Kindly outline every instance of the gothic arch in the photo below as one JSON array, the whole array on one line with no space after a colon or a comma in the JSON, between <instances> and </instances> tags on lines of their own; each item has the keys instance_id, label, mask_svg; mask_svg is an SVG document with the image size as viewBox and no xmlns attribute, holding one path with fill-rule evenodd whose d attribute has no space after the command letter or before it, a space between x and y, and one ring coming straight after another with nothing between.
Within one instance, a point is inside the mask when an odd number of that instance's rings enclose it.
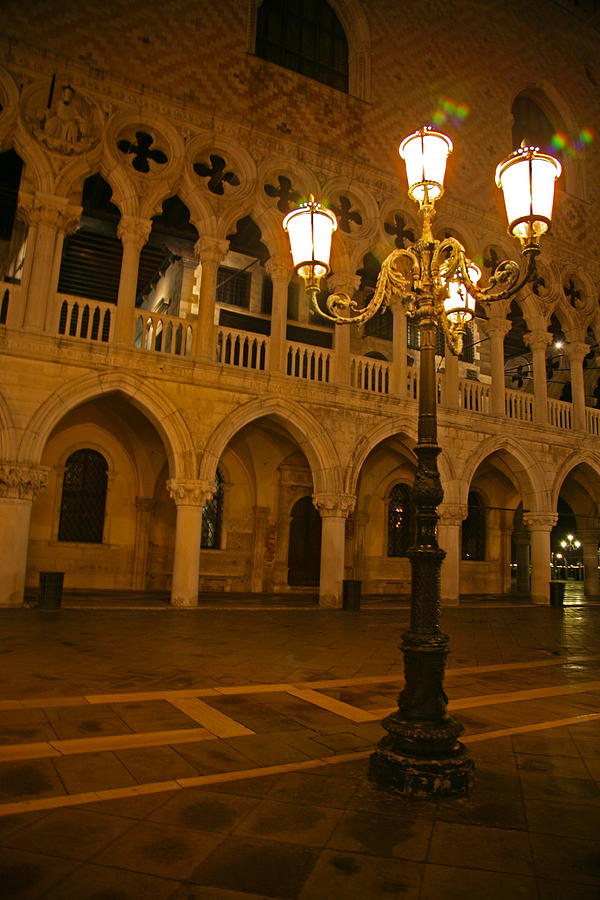
<instances>
[{"instance_id":1,"label":"gothic arch","mask_svg":"<svg viewBox=\"0 0 600 900\"><path fill-rule=\"evenodd\" d=\"M195 478L196 472L192 438L187 425L178 410L165 396L150 389L140 380L123 372L115 372L108 374L97 373L84 378L71 381L62 386L37 409L24 433L18 453L19 461L38 463L51 431L67 412L85 402L113 393L122 394L148 418L156 428L164 444L169 464L169 471L172 478Z\"/></svg>"},{"instance_id":2,"label":"gothic arch","mask_svg":"<svg viewBox=\"0 0 600 900\"><path fill-rule=\"evenodd\" d=\"M0 460L5 460L10 461L16 458L17 450L17 442L14 423L8 403L2 394L0 394Z\"/></svg>"},{"instance_id":3,"label":"gothic arch","mask_svg":"<svg viewBox=\"0 0 600 900\"><path fill-rule=\"evenodd\" d=\"M348 60L349 72L348 93L362 100L371 101L371 39L368 21L359 0L327 0L337 16L344 30L348 44ZM255 53L257 12L262 0L250 0L248 7L248 51L251 55Z\"/></svg>"},{"instance_id":4,"label":"gothic arch","mask_svg":"<svg viewBox=\"0 0 600 900\"><path fill-rule=\"evenodd\" d=\"M554 481L552 486L551 497L553 508L557 508L559 496L565 481L571 472L576 468L581 465L590 469L600 481L600 458L591 454L588 452L574 451L564 460L555 475Z\"/></svg>"},{"instance_id":5,"label":"gothic arch","mask_svg":"<svg viewBox=\"0 0 600 900\"><path fill-rule=\"evenodd\" d=\"M459 502L465 506L467 505L468 492L477 468L487 458L495 454L506 457L511 464L511 472L515 479L522 498L523 506L528 512L543 513L547 512L550 504L550 493L547 487L547 480L538 463L532 458L527 456L523 449L512 439L501 436L496 436L483 441L478 447L475 453L470 456L460 477L461 495Z\"/></svg>"},{"instance_id":6,"label":"gothic arch","mask_svg":"<svg viewBox=\"0 0 600 900\"><path fill-rule=\"evenodd\" d=\"M294 403L287 403L277 399L269 399L265 401L258 400L247 403L232 412L214 431L210 437L204 450L200 455L199 479L212 481L221 456L230 440L241 428L261 418L272 417L278 420L296 441L308 460L314 478L314 492L331 493L339 493L342 489L342 483L338 452L331 438L317 419L302 407Z\"/></svg>"},{"instance_id":7,"label":"gothic arch","mask_svg":"<svg viewBox=\"0 0 600 900\"><path fill-rule=\"evenodd\" d=\"M409 422L401 422L394 420L380 425L360 438L357 443L346 468L344 489L346 493L352 495L356 494L359 475L368 456L376 446L391 437L406 436L408 449L412 451L417 438L415 423Z\"/></svg>"}]
</instances>

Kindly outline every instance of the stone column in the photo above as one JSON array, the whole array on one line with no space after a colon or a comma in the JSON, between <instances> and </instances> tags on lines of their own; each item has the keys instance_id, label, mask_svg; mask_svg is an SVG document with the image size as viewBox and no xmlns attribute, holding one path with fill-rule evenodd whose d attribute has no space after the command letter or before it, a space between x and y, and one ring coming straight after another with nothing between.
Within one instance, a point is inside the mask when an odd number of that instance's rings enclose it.
<instances>
[{"instance_id":1,"label":"stone column","mask_svg":"<svg viewBox=\"0 0 600 900\"><path fill-rule=\"evenodd\" d=\"M45 319L45 332L56 332L58 324L59 309L54 300L58 287L65 236L76 232L80 224L82 207L69 206L59 216L55 245L54 258Z\"/></svg>"},{"instance_id":2,"label":"stone column","mask_svg":"<svg viewBox=\"0 0 600 900\"><path fill-rule=\"evenodd\" d=\"M532 350L534 394L535 399L534 408L534 420L537 424L546 425L548 421L547 381L546 366L546 349L552 338L551 334L543 330L535 330L524 335L524 341Z\"/></svg>"},{"instance_id":3,"label":"stone column","mask_svg":"<svg viewBox=\"0 0 600 900\"><path fill-rule=\"evenodd\" d=\"M263 591L263 572L264 566L266 530L270 509L266 507L254 506L254 521L252 554L250 580L250 592L259 593Z\"/></svg>"},{"instance_id":4,"label":"stone column","mask_svg":"<svg viewBox=\"0 0 600 900\"><path fill-rule=\"evenodd\" d=\"M335 356L333 379L335 384L342 385L350 385L351 379L350 375L351 361L350 340L351 336L350 325L338 324L335 328L333 347ZM352 297L360 285L360 277L356 275L333 274L327 281L327 287L331 293L344 293Z\"/></svg>"},{"instance_id":5,"label":"stone column","mask_svg":"<svg viewBox=\"0 0 600 900\"><path fill-rule=\"evenodd\" d=\"M117 304L115 330L115 341L117 345L126 348L134 348L135 324L134 317L140 254L143 247L147 241L153 224L150 220L125 215L120 220L117 233L122 243L123 250Z\"/></svg>"},{"instance_id":6,"label":"stone column","mask_svg":"<svg viewBox=\"0 0 600 900\"><path fill-rule=\"evenodd\" d=\"M444 389L444 405L451 409L457 409L459 405L458 400L459 381L458 368L458 357L451 351L446 341L445 358Z\"/></svg>"},{"instance_id":7,"label":"stone column","mask_svg":"<svg viewBox=\"0 0 600 900\"><path fill-rule=\"evenodd\" d=\"M198 602L199 561L202 527L202 512L205 505L212 496L216 488L215 482L192 480L181 480L169 479L167 483L167 488L177 507L175 542L171 595L171 605L176 606L196 606Z\"/></svg>"},{"instance_id":8,"label":"stone column","mask_svg":"<svg viewBox=\"0 0 600 900\"><path fill-rule=\"evenodd\" d=\"M460 590L461 534L461 526L468 513L467 507L447 504L441 507L439 511L440 518L438 524L438 538L439 546L445 551L446 555L442 563L440 581L440 598L443 605L452 606L458 606Z\"/></svg>"},{"instance_id":9,"label":"stone column","mask_svg":"<svg viewBox=\"0 0 600 900\"><path fill-rule=\"evenodd\" d=\"M216 291L218 272L219 267L228 252L229 244L227 240L207 236L203 236L196 242L195 250L199 257L202 268L200 287L198 317L196 325L197 332L195 344L196 348L196 358L206 361L214 361L215 353L214 326Z\"/></svg>"},{"instance_id":10,"label":"stone column","mask_svg":"<svg viewBox=\"0 0 600 900\"><path fill-rule=\"evenodd\" d=\"M515 543L517 568L516 577L516 590L518 594L530 594L530 540L529 533L521 531L513 533L513 539Z\"/></svg>"},{"instance_id":11,"label":"stone column","mask_svg":"<svg viewBox=\"0 0 600 900\"><path fill-rule=\"evenodd\" d=\"M5 461L0 464L0 570L2 574L0 581L0 606L14 606L23 604L32 505L37 493L47 485L48 468L24 465Z\"/></svg>"},{"instance_id":12,"label":"stone column","mask_svg":"<svg viewBox=\"0 0 600 900\"><path fill-rule=\"evenodd\" d=\"M28 240L27 252L31 257L31 267L28 284L23 326L34 331L43 331L45 325L48 302L51 292L56 289L56 284L52 284L57 238L62 213L68 204L67 199L50 195L36 195L32 208L27 211L27 215L31 238L35 233L35 239Z\"/></svg>"},{"instance_id":13,"label":"stone column","mask_svg":"<svg viewBox=\"0 0 600 900\"><path fill-rule=\"evenodd\" d=\"M550 541L551 531L558 518L557 514L525 513L523 517L524 524L528 527L531 540L531 599L534 604L548 605L550 601L549 583L551 574L550 563L551 558L550 551Z\"/></svg>"},{"instance_id":14,"label":"stone column","mask_svg":"<svg viewBox=\"0 0 600 900\"><path fill-rule=\"evenodd\" d=\"M321 554L319 596L319 606L324 608L329 607L342 607L343 589L345 545L345 524L348 513L353 509L355 502L355 497L343 494L315 494L313 500L320 513L322 520Z\"/></svg>"},{"instance_id":15,"label":"stone column","mask_svg":"<svg viewBox=\"0 0 600 900\"><path fill-rule=\"evenodd\" d=\"M265 265L266 272L270 276L273 285L269 358L269 368L272 373L286 374L286 339L288 288L292 273L289 266L275 259L269 259Z\"/></svg>"},{"instance_id":16,"label":"stone column","mask_svg":"<svg viewBox=\"0 0 600 900\"><path fill-rule=\"evenodd\" d=\"M587 599L597 599L600 592L598 572L598 543L600 539L600 527L577 530L582 541L583 547L584 583L584 594Z\"/></svg>"},{"instance_id":17,"label":"stone column","mask_svg":"<svg viewBox=\"0 0 600 900\"><path fill-rule=\"evenodd\" d=\"M393 297L390 302L393 319L393 359L391 369L390 392L406 399L407 393L407 320L405 308L399 297Z\"/></svg>"},{"instance_id":18,"label":"stone column","mask_svg":"<svg viewBox=\"0 0 600 900\"><path fill-rule=\"evenodd\" d=\"M569 357L571 381L573 413L572 425L574 430L585 431L586 427L585 406L585 392L583 368L583 360L589 351L589 346L584 342L569 342L566 347L566 351Z\"/></svg>"},{"instance_id":19,"label":"stone column","mask_svg":"<svg viewBox=\"0 0 600 900\"><path fill-rule=\"evenodd\" d=\"M136 529L134 551L134 559L132 585L133 589L143 591L146 587L146 578L148 547L148 538L152 511L154 503L152 498L136 497Z\"/></svg>"},{"instance_id":20,"label":"stone column","mask_svg":"<svg viewBox=\"0 0 600 900\"><path fill-rule=\"evenodd\" d=\"M512 324L503 316L497 315L490 315L486 328L490 341L491 377L491 415L505 417L505 382L504 359L504 338Z\"/></svg>"}]
</instances>

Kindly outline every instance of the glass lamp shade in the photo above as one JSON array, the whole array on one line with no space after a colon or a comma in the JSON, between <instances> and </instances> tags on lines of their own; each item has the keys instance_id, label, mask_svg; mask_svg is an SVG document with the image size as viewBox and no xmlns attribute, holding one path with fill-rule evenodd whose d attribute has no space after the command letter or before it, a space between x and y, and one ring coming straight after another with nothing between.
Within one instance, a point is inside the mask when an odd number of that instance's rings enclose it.
<instances>
[{"instance_id":1,"label":"glass lamp shade","mask_svg":"<svg viewBox=\"0 0 600 900\"><path fill-rule=\"evenodd\" d=\"M446 136L425 127L405 138L400 145L399 153L405 162L409 187L408 191L411 198L420 204L428 205L443 195L443 186L447 157L452 152L453 146L451 140Z\"/></svg>"},{"instance_id":2,"label":"glass lamp shade","mask_svg":"<svg viewBox=\"0 0 600 900\"><path fill-rule=\"evenodd\" d=\"M449 281L446 286L448 291L448 295L444 302L444 311L449 322L454 325L466 325L474 316L476 301L474 297L468 293L466 286L457 278ZM473 283L477 284L481 276L481 270L472 262L467 265L469 277Z\"/></svg>"},{"instance_id":3,"label":"glass lamp shade","mask_svg":"<svg viewBox=\"0 0 600 900\"><path fill-rule=\"evenodd\" d=\"M337 229L337 222L334 213L323 207L311 196L308 201L286 215L283 221L283 228L288 233L293 261L296 272L309 284L317 284L321 277L329 272L332 233Z\"/></svg>"},{"instance_id":4,"label":"glass lamp shade","mask_svg":"<svg viewBox=\"0 0 600 900\"><path fill-rule=\"evenodd\" d=\"M540 236L548 230L551 221L554 195L555 182L561 173L561 163L549 155L540 152L538 148L522 147L501 163L496 169L496 184L503 191L509 226L509 233L518 238L524 246L536 246Z\"/></svg>"}]
</instances>

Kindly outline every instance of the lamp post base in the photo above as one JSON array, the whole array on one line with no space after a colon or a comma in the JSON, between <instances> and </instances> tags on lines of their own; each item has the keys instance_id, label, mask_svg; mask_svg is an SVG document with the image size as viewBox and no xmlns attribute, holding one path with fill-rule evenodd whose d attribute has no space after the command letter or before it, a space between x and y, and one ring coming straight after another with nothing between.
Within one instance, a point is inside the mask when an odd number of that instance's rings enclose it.
<instances>
[{"instance_id":1,"label":"lamp post base","mask_svg":"<svg viewBox=\"0 0 600 900\"><path fill-rule=\"evenodd\" d=\"M386 790L408 798L423 799L438 799L467 795L472 788L474 764L462 743L457 742L454 750L446 756L432 758L408 755L393 749L393 737L389 736L381 740L377 748L370 758L369 775L371 780Z\"/></svg>"}]
</instances>

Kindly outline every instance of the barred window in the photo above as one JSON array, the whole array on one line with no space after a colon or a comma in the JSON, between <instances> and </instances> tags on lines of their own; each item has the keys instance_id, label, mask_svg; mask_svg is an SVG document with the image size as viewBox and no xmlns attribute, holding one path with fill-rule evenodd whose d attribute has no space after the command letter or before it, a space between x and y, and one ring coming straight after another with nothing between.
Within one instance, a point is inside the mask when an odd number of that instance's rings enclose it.
<instances>
[{"instance_id":1,"label":"barred window","mask_svg":"<svg viewBox=\"0 0 600 900\"><path fill-rule=\"evenodd\" d=\"M108 466L105 458L97 451L90 449L81 449L72 454L67 461L64 475L58 537L58 541L89 543L102 543L103 537L108 475Z\"/></svg>"},{"instance_id":2,"label":"barred window","mask_svg":"<svg viewBox=\"0 0 600 900\"><path fill-rule=\"evenodd\" d=\"M407 317L407 348L417 350L420 348L420 338L419 327L413 319Z\"/></svg>"},{"instance_id":3,"label":"barred window","mask_svg":"<svg viewBox=\"0 0 600 900\"><path fill-rule=\"evenodd\" d=\"M335 13L324 0L264 0L258 10L257 22L256 55L264 59L343 91L348 92L348 43L343 29Z\"/></svg>"},{"instance_id":4,"label":"barred window","mask_svg":"<svg viewBox=\"0 0 600 900\"><path fill-rule=\"evenodd\" d=\"M468 514L462 525L462 560L485 560L486 531L485 502L479 493L471 491L468 496Z\"/></svg>"},{"instance_id":5,"label":"barred window","mask_svg":"<svg viewBox=\"0 0 600 900\"><path fill-rule=\"evenodd\" d=\"M389 497L388 514L388 557L402 557L407 556L407 551L414 542L415 532L415 519L412 489L408 484L398 483L392 487Z\"/></svg>"},{"instance_id":6,"label":"barred window","mask_svg":"<svg viewBox=\"0 0 600 900\"><path fill-rule=\"evenodd\" d=\"M216 300L218 303L231 305L244 308L249 308L250 302L251 274L249 273L226 267L219 267L218 274L218 281L216 291Z\"/></svg>"},{"instance_id":7,"label":"barred window","mask_svg":"<svg viewBox=\"0 0 600 900\"><path fill-rule=\"evenodd\" d=\"M217 487L213 496L206 504L203 509L202 514L201 548L206 549L219 549L221 541L222 518L223 512L224 479L221 471L217 468L216 475L216 479Z\"/></svg>"}]
</instances>

